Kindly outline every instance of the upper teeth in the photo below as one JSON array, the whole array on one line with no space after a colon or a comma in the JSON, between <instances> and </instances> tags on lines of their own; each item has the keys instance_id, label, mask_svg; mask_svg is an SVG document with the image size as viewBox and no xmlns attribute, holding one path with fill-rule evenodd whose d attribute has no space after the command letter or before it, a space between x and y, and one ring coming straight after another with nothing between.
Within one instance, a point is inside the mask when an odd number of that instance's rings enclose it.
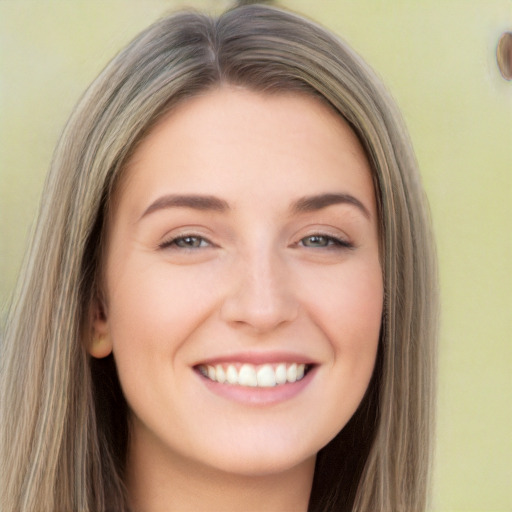
<instances>
[{"instance_id":1,"label":"upper teeth","mask_svg":"<svg viewBox=\"0 0 512 512\"><path fill-rule=\"evenodd\" d=\"M306 365L295 363L289 364L285 363L257 365L247 364L241 365L238 370L237 365L231 364L226 366L219 364L214 366L210 365L200 365L199 370L203 375L213 381L235 385L254 387L271 387L282 384L295 382L303 378L305 373Z\"/></svg>"}]
</instances>

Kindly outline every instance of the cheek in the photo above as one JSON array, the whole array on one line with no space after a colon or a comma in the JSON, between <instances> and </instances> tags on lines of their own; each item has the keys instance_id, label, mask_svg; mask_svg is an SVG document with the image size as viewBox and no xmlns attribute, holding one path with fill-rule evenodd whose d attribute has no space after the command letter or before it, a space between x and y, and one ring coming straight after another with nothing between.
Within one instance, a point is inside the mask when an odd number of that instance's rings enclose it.
<instances>
[{"instance_id":1,"label":"cheek","mask_svg":"<svg viewBox=\"0 0 512 512\"><path fill-rule=\"evenodd\" d=\"M215 301L214 287L210 277L197 275L198 271L173 268L169 265L154 263L145 264L143 259L140 263L132 261L130 271L127 267L119 269L109 288L109 322L115 356L119 366L126 360L140 365L141 360L148 359L152 356L171 359L187 337L209 314L214 307Z\"/></svg>"},{"instance_id":2,"label":"cheek","mask_svg":"<svg viewBox=\"0 0 512 512\"><path fill-rule=\"evenodd\" d=\"M113 353L122 389L131 410L142 417L150 419L155 411L168 415L166 424L170 425L173 411L180 406L177 397L186 391L180 387L186 383L187 366L183 364L188 342L214 306L215 298L205 277L204 286L198 286L188 271L172 269L169 265L149 264L142 263L132 266L136 270L120 269L110 289L109 323L113 346ZM174 389L177 393L169 393L169 389Z\"/></svg>"},{"instance_id":3,"label":"cheek","mask_svg":"<svg viewBox=\"0 0 512 512\"><path fill-rule=\"evenodd\" d=\"M376 352L381 326L383 306L383 285L380 265L376 263L372 265L360 265L348 266L340 270L339 274L333 273L323 281L323 287L315 287L315 293L309 296L310 311L314 312L314 320L325 333L330 342L335 358L351 355L356 358L372 359Z\"/></svg>"},{"instance_id":4,"label":"cheek","mask_svg":"<svg viewBox=\"0 0 512 512\"><path fill-rule=\"evenodd\" d=\"M379 264L361 265L357 263L329 270L329 277L316 275L321 279L308 298L308 308L311 319L324 336L330 355L327 359L328 363L322 369L322 400L317 404L319 411L317 418L322 420L326 443L344 428L359 406L366 392L373 373L379 343L383 304L383 283Z\"/></svg>"}]
</instances>

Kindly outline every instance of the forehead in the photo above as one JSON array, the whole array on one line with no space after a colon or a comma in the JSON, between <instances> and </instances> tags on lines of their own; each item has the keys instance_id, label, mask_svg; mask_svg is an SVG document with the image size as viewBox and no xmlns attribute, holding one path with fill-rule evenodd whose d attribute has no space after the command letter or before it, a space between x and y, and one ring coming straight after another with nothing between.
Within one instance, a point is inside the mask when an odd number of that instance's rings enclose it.
<instances>
[{"instance_id":1,"label":"forehead","mask_svg":"<svg viewBox=\"0 0 512 512\"><path fill-rule=\"evenodd\" d=\"M161 119L137 148L125 168L119 195L135 190L140 194L195 192L198 187L202 193L218 195L240 194L239 184L252 194L261 189L264 196L271 193L266 188L303 194L305 188L318 188L310 193L324 193L333 187L355 187L373 198L373 188L370 168L364 151L357 137L340 115L325 103L304 93L258 93L240 87L224 86L186 100L178 105Z\"/></svg>"}]
</instances>

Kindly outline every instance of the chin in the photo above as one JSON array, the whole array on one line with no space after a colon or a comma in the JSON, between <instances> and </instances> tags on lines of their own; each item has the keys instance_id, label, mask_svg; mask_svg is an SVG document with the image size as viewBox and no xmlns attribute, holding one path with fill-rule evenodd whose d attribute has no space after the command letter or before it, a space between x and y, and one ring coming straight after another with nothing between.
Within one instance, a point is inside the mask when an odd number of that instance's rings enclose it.
<instances>
[{"instance_id":1,"label":"chin","mask_svg":"<svg viewBox=\"0 0 512 512\"><path fill-rule=\"evenodd\" d=\"M306 447L302 436L295 436L291 433L265 434L260 433L256 436L247 436L242 440L233 436L232 440L227 449L219 447L226 447L225 443L213 443L215 446L202 452L202 463L224 472L249 477L263 477L283 473L303 465L314 465L316 454L328 441L322 439L322 443L312 443Z\"/></svg>"},{"instance_id":2,"label":"chin","mask_svg":"<svg viewBox=\"0 0 512 512\"><path fill-rule=\"evenodd\" d=\"M271 454L265 453L263 457L260 452L259 454L239 454L229 459L217 460L215 464L215 469L220 470L226 473L250 478L265 477L286 473L304 465L305 466L314 465L316 458L316 453L308 455L307 457L299 457L288 454Z\"/></svg>"}]
</instances>

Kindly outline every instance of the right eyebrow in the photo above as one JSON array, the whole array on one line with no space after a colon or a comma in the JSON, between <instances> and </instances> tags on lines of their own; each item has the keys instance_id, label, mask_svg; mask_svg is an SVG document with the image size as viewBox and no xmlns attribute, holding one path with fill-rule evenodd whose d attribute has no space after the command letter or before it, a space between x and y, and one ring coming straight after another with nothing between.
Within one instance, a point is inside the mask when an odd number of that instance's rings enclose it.
<instances>
[{"instance_id":1,"label":"right eyebrow","mask_svg":"<svg viewBox=\"0 0 512 512\"><path fill-rule=\"evenodd\" d=\"M139 219L139 220L152 213L159 210L173 208L189 208L204 211L224 212L230 209L229 204L225 201L214 196L206 195L165 195L158 198L147 207Z\"/></svg>"}]
</instances>

